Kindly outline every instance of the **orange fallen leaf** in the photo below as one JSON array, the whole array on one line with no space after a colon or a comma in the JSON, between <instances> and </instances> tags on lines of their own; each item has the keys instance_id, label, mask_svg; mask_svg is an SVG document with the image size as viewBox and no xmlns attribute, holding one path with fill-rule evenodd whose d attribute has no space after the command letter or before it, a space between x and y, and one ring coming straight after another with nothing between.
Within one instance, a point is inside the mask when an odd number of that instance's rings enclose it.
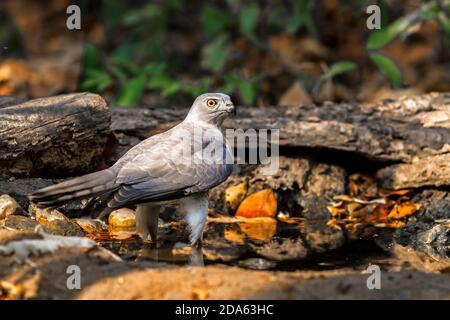
<instances>
[{"instance_id":1,"label":"orange fallen leaf","mask_svg":"<svg viewBox=\"0 0 450 320\"><path fill-rule=\"evenodd\" d=\"M256 217L274 217L277 212L277 201L274 193L272 189L264 189L249 196L243 200L238 209L236 213L236 216L251 218Z\"/></svg>"},{"instance_id":2,"label":"orange fallen leaf","mask_svg":"<svg viewBox=\"0 0 450 320\"><path fill-rule=\"evenodd\" d=\"M420 204L413 203L409 202L405 202L397 205L392 209L388 215L389 220L390 219L398 219L411 215L420 209Z\"/></svg>"},{"instance_id":3,"label":"orange fallen leaf","mask_svg":"<svg viewBox=\"0 0 450 320\"><path fill-rule=\"evenodd\" d=\"M276 232L277 222L274 218L259 218L257 219L249 219L244 222L239 224L240 229L251 239L267 242L274 236Z\"/></svg>"},{"instance_id":4,"label":"orange fallen leaf","mask_svg":"<svg viewBox=\"0 0 450 320\"><path fill-rule=\"evenodd\" d=\"M391 196L402 196L412 192L412 190L410 189L400 189L402 190L397 190L389 193L388 196L388 197Z\"/></svg>"}]
</instances>

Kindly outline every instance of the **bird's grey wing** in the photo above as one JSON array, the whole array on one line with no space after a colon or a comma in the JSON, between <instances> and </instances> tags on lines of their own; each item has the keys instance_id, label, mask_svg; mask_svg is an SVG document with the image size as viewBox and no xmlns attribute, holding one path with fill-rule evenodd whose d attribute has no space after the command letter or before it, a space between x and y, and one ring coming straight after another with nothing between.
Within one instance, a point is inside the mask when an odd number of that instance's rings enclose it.
<instances>
[{"instance_id":1,"label":"bird's grey wing","mask_svg":"<svg viewBox=\"0 0 450 320\"><path fill-rule=\"evenodd\" d=\"M133 157L129 156L126 163L122 163L116 182L122 186L115 192L113 198L108 205L113 208L119 207L131 203L137 203L147 201L156 201L186 196L190 194L207 190L225 180L231 172L231 166L213 163L209 164L199 161L198 163L187 157L193 154L186 154L186 141L185 137L174 135L166 135L149 140L138 146L141 150L132 151Z\"/></svg>"}]
</instances>

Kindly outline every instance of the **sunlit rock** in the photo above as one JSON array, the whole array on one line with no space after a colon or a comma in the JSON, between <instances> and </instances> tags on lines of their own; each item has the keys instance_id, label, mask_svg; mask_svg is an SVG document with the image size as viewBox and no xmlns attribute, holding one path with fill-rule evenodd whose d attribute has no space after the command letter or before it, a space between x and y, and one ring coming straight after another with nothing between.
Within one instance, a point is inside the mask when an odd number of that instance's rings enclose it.
<instances>
[{"instance_id":1,"label":"sunlit rock","mask_svg":"<svg viewBox=\"0 0 450 320\"><path fill-rule=\"evenodd\" d=\"M5 218L9 215L11 215L19 213L22 211L15 199L10 196L5 194L0 196L0 220L6 219Z\"/></svg>"},{"instance_id":2,"label":"sunlit rock","mask_svg":"<svg viewBox=\"0 0 450 320\"><path fill-rule=\"evenodd\" d=\"M132 229L134 228L136 224L136 220L135 213L133 210L126 208L122 208L112 212L109 217L108 221L110 228L115 229Z\"/></svg>"}]
</instances>

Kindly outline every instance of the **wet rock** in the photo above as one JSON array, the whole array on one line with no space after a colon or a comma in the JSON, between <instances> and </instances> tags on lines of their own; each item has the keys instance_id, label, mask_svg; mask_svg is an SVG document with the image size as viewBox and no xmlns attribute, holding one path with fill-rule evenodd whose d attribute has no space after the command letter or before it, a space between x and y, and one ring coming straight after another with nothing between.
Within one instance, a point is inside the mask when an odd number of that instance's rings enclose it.
<instances>
[{"instance_id":1,"label":"wet rock","mask_svg":"<svg viewBox=\"0 0 450 320\"><path fill-rule=\"evenodd\" d=\"M346 243L344 234L343 230L337 227L329 227L319 231L309 232L305 236L308 247L315 253L323 253L329 251L335 250L341 247Z\"/></svg>"},{"instance_id":2,"label":"wet rock","mask_svg":"<svg viewBox=\"0 0 450 320\"><path fill-rule=\"evenodd\" d=\"M411 201L420 204L421 210L414 214L415 219L409 219L405 227L396 230L393 236L394 242L404 247L410 248L410 250L417 251L429 256L432 260L436 261L445 259L450 256L450 192L435 190L424 190L415 196Z\"/></svg>"},{"instance_id":3,"label":"wet rock","mask_svg":"<svg viewBox=\"0 0 450 320\"><path fill-rule=\"evenodd\" d=\"M79 237L67 237L55 235L51 235L40 231L41 239L31 239L11 241L0 246L0 255L7 256L12 256L18 262L24 262L28 258L46 254L50 254L62 248L77 248L82 249L95 247L96 243L93 240Z\"/></svg>"},{"instance_id":4,"label":"wet rock","mask_svg":"<svg viewBox=\"0 0 450 320\"><path fill-rule=\"evenodd\" d=\"M109 226L114 229L130 229L134 228L136 224L136 220L135 213L133 210L126 208L122 208L117 210L116 210L111 213L108 219Z\"/></svg>"},{"instance_id":5,"label":"wet rock","mask_svg":"<svg viewBox=\"0 0 450 320\"><path fill-rule=\"evenodd\" d=\"M258 246L252 246L252 249L259 255L267 259L278 261L290 261L299 260L303 259L308 256L308 250L301 238L293 239L287 239L277 238L266 244L260 247Z\"/></svg>"},{"instance_id":6,"label":"wet rock","mask_svg":"<svg viewBox=\"0 0 450 320\"><path fill-rule=\"evenodd\" d=\"M37 225L38 227L38 222L33 219L29 217L17 215L10 215L6 217L4 227L20 231L34 231Z\"/></svg>"},{"instance_id":7,"label":"wet rock","mask_svg":"<svg viewBox=\"0 0 450 320\"><path fill-rule=\"evenodd\" d=\"M19 214L23 212L23 211L16 201L15 199L10 196L5 194L0 196L0 220L1 220L5 219L8 215Z\"/></svg>"},{"instance_id":8,"label":"wet rock","mask_svg":"<svg viewBox=\"0 0 450 320\"><path fill-rule=\"evenodd\" d=\"M108 226L102 221L97 219L81 218L80 218L72 220L76 223L87 233L92 233L105 232L108 230Z\"/></svg>"},{"instance_id":9,"label":"wet rock","mask_svg":"<svg viewBox=\"0 0 450 320\"><path fill-rule=\"evenodd\" d=\"M225 262L234 261L238 259L246 252L247 248L246 246L233 244L225 240L219 241L221 240L215 240L209 239L211 240L205 240L203 244L202 250L204 255L207 260L214 261L223 261Z\"/></svg>"},{"instance_id":10,"label":"wet rock","mask_svg":"<svg viewBox=\"0 0 450 320\"><path fill-rule=\"evenodd\" d=\"M26 195L36 190L53 184L59 181L57 180L49 179L33 178L28 179L24 179L4 180L0 179L0 194L8 194L16 200L19 205L23 208L28 208L30 203Z\"/></svg>"},{"instance_id":11,"label":"wet rock","mask_svg":"<svg viewBox=\"0 0 450 320\"><path fill-rule=\"evenodd\" d=\"M238 265L241 267L254 270L266 270L271 269L276 267L277 263L275 262L260 258L250 258L245 260L239 261Z\"/></svg>"},{"instance_id":12,"label":"wet rock","mask_svg":"<svg viewBox=\"0 0 450 320\"><path fill-rule=\"evenodd\" d=\"M54 184L64 180L57 179L26 178L21 179L16 178L16 179L0 180L0 194L8 194L15 199L21 208L28 208L30 204L27 195L37 190ZM57 209L64 214L69 217L79 216L85 206L86 200L80 200L82 201L71 202L61 206ZM24 210L22 214L24 215L28 215L28 212Z\"/></svg>"},{"instance_id":13,"label":"wet rock","mask_svg":"<svg viewBox=\"0 0 450 320\"><path fill-rule=\"evenodd\" d=\"M37 222L43 226L45 231L52 234L56 235L71 236L83 236L84 234L83 229L77 224L69 219L57 210L51 209L43 209L39 208L34 205L30 205L29 210L30 212L34 213Z\"/></svg>"},{"instance_id":14,"label":"wet rock","mask_svg":"<svg viewBox=\"0 0 450 320\"><path fill-rule=\"evenodd\" d=\"M273 190L269 189L265 189L250 195L242 201L236 213L236 216L244 217L248 218L259 217L274 217L277 212L277 201Z\"/></svg>"}]
</instances>

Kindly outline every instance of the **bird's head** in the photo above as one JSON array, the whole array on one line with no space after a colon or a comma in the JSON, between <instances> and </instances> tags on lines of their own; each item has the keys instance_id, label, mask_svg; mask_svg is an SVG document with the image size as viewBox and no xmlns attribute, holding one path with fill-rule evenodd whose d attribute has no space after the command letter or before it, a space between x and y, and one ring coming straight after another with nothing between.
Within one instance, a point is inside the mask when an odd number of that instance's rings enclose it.
<instances>
[{"instance_id":1,"label":"bird's head","mask_svg":"<svg viewBox=\"0 0 450 320\"><path fill-rule=\"evenodd\" d=\"M206 93L197 97L193 103L186 119L194 121L202 121L213 124L220 125L228 114L235 113L235 108L229 96L225 94L221 93Z\"/></svg>"}]
</instances>

